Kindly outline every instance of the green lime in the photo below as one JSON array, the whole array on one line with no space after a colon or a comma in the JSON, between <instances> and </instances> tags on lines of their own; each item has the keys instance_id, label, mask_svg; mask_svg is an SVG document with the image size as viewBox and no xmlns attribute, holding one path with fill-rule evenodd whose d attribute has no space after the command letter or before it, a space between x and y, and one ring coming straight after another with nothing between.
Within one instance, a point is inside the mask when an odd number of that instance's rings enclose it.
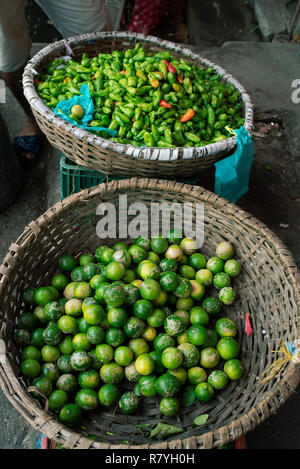
<instances>
[{"instance_id":1,"label":"green lime","mask_svg":"<svg viewBox=\"0 0 300 469\"><path fill-rule=\"evenodd\" d=\"M173 315L168 316L164 322L164 328L166 333L173 337L175 337L182 333L185 329L186 327L183 319L173 314Z\"/></svg>"},{"instance_id":2,"label":"green lime","mask_svg":"<svg viewBox=\"0 0 300 469\"><path fill-rule=\"evenodd\" d=\"M71 358L71 364L74 370L79 371L83 371L89 368L91 362L91 358L87 352L88 351L82 350L77 350L72 353Z\"/></svg>"},{"instance_id":3,"label":"green lime","mask_svg":"<svg viewBox=\"0 0 300 469\"><path fill-rule=\"evenodd\" d=\"M192 292L192 285L190 280L182 277L180 277L179 280L179 282L177 286L174 291L175 296L178 298L185 298L190 296Z\"/></svg>"},{"instance_id":4,"label":"green lime","mask_svg":"<svg viewBox=\"0 0 300 469\"><path fill-rule=\"evenodd\" d=\"M131 257L132 261L134 264L138 264L142 261L147 259L147 251L142 247L134 244L129 247L128 252Z\"/></svg>"},{"instance_id":5,"label":"green lime","mask_svg":"<svg viewBox=\"0 0 300 469\"><path fill-rule=\"evenodd\" d=\"M180 409L180 403L177 397L163 397L160 402L160 404L159 409L161 414L167 416L173 416L177 415Z\"/></svg>"},{"instance_id":6,"label":"green lime","mask_svg":"<svg viewBox=\"0 0 300 469\"><path fill-rule=\"evenodd\" d=\"M119 346L124 342L125 338L125 334L122 328L116 328L112 327L108 329L107 328L105 335L105 339L106 343L114 347L118 347Z\"/></svg>"},{"instance_id":7,"label":"green lime","mask_svg":"<svg viewBox=\"0 0 300 469\"><path fill-rule=\"evenodd\" d=\"M27 331L31 332L38 327L39 324L37 319L32 313L28 312L23 312L18 319L18 327L21 329L27 330Z\"/></svg>"},{"instance_id":8,"label":"green lime","mask_svg":"<svg viewBox=\"0 0 300 469\"><path fill-rule=\"evenodd\" d=\"M139 382L138 381L141 375L136 371L134 362L130 363L132 364L126 366L124 371L126 379L130 382L133 383Z\"/></svg>"},{"instance_id":9,"label":"green lime","mask_svg":"<svg viewBox=\"0 0 300 469\"><path fill-rule=\"evenodd\" d=\"M85 388L78 391L75 397L75 404L80 408L85 411L89 411L93 410L97 408L99 402L98 399L98 394L92 389L87 388L86 390Z\"/></svg>"},{"instance_id":10,"label":"green lime","mask_svg":"<svg viewBox=\"0 0 300 469\"><path fill-rule=\"evenodd\" d=\"M187 330L187 334L188 342L194 345L199 346L203 345L207 339L207 330L204 326L200 325L193 325Z\"/></svg>"},{"instance_id":11,"label":"green lime","mask_svg":"<svg viewBox=\"0 0 300 469\"><path fill-rule=\"evenodd\" d=\"M79 282L70 282L66 287L63 292L63 295L67 300L75 298L75 289L78 283Z\"/></svg>"},{"instance_id":12,"label":"green lime","mask_svg":"<svg viewBox=\"0 0 300 469\"><path fill-rule=\"evenodd\" d=\"M225 362L224 367L224 371L229 378L229 379L234 381L240 379L243 374L243 366L240 360L239 360L235 358L229 360Z\"/></svg>"},{"instance_id":13,"label":"green lime","mask_svg":"<svg viewBox=\"0 0 300 469\"><path fill-rule=\"evenodd\" d=\"M156 253L158 254L162 254L163 253L167 250L168 246L168 242L166 238L165 239L162 235L156 234L158 235L154 235L151 240L151 250Z\"/></svg>"},{"instance_id":14,"label":"green lime","mask_svg":"<svg viewBox=\"0 0 300 469\"><path fill-rule=\"evenodd\" d=\"M65 304L65 312L66 314L74 317L78 317L81 316L82 312L82 301L79 299L74 299L76 298L68 300Z\"/></svg>"},{"instance_id":15,"label":"green lime","mask_svg":"<svg viewBox=\"0 0 300 469\"><path fill-rule=\"evenodd\" d=\"M67 404L68 400L68 396L66 392L62 390L56 389L50 395L48 400L49 408L54 411L58 411Z\"/></svg>"},{"instance_id":16,"label":"green lime","mask_svg":"<svg viewBox=\"0 0 300 469\"><path fill-rule=\"evenodd\" d=\"M223 272L218 272L220 273L215 274L213 280L213 285L218 289L223 289L221 288L226 287L230 286L231 282L230 276L227 274Z\"/></svg>"},{"instance_id":17,"label":"green lime","mask_svg":"<svg viewBox=\"0 0 300 469\"><path fill-rule=\"evenodd\" d=\"M205 286L209 286L212 284L213 280L213 274L210 270L206 269L201 269L197 271L195 275L195 280L204 285Z\"/></svg>"},{"instance_id":18,"label":"green lime","mask_svg":"<svg viewBox=\"0 0 300 469\"><path fill-rule=\"evenodd\" d=\"M187 373L185 369L182 366L174 369L168 369L167 372L173 374L179 381L182 387L182 385L184 385L187 379Z\"/></svg>"},{"instance_id":19,"label":"green lime","mask_svg":"<svg viewBox=\"0 0 300 469\"><path fill-rule=\"evenodd\" d=\"M123 241L119 241L115 243L112 247L112 248L114 251L123 250L127 251L128 249L128 248L127 244Z\"/></svg>"},{"instance_id":20,"label":"green lime","mask_svg":"<svg viewBox=\"0 0 300 469\"><path fill-rule=\"evenodd\" d=\"M49 397L52 391L53 386L51 380L50 381L47 377L41 376L34 379L31 385L39 390L44 396ZM37 392L32 392L33 397L39 399L44 397L41 394Z\"/></svg>"},{"instance_id":21,"label":"green lime","mask_svg":"<svg viewBox=\"0 0 300 469\"><path fill-rule=\"evenodd\" d=\"M134 244L139 246L148 251L150 250L151 244L150 239L149 239L145 237L139 236L135 239Z\"/></svg>"},{"instance_id":22,"label":"green lime","mask_svg":"<svg viewBox=\"0 0 300 469\"><path fill-rule=\"evenodd\" d=\"M88 353L89 356L91 361L90 362L89 369L93 369L94 370L99 371L101 367L101 363L100 360L98 360L96 353L96 348L92 348Z\"/></svg>"},{"instance_id":23,"label":"green lime","mask_svg":"<svg viewBox=\"0 0 300 469\"><path fill-rule=\"evenodd\" d=\"M82 412L80 408L75 404L70 403L63 406L61 410L60 409L59 418L60 422L68 426L75 426L79 424L81 420L82 416Z\"/></svg>"},{"instance_id":24,"label":"green lime","mask_svg":"<svg viewBox=\"0 0 300 469\"><path fill-rule=\"evenodd\" d=\"M35 301L34 295L35 293L35 289L31 287L28 287L24 289L21 295L21 298L24 303L31 305L33 305Z\"/></svg>"},{"instance_id":25,"label":"green lime","mask_svg":"<svg viewBox=\"0 0 300 469\"><path fill-rule=\"evenodd\" d=\"M31 344L39 349L43 347L43 345L45 345L43 338L43 328L37 328L33 330L31 334Z\"/></svg>"},{"instance_id":26,"label":"green lime","mask_svg":"<svg viewBox=\"0 0 300 469\"><path fill-rule=\"evenodd\" d=\"M84 268L85 267L80 266L76 266L72 271L70 275L72 281L77 283L85 281L89 281L89 278L87 274L85 273Z\"/></svg>"},{"instance_id":27,"label":"green lime","mask_svg":"<svg viewBox=\"0 0 300 469\"><path fill-rule=\"evenodd\" d=\"M206 310L208 314L213 316L218 315L221 311L222 307L222 303L221 302L218 298L212 297L206 297L202 302L201 306Z\"/></svg>"},{"instance_id":28,"label":"green lime","mask_svg":"<svg viewBox=\"0 0 300 469\"><path fill-rule=\"evenodd\" d=\"M232 337L222 337L217 344L217 350L219 353L222 359L227 360L229 360L237 357L239 353L240 349L238 342Z\"/></svg>"},{"instance_id":29,"label":"green lime","mask_svg":"<svg viewBox=\"0 0 300 469\"><path fill-rule=\"evenodd\" d=\"M125 273L125 269L124 265L120 262L115 261L111 261L106 267L106 274L107 278L113 281L120 280L122 279Z\"/></svg>"},{"instance_id":30,"label":"green lime","mask_svg":"<svg viewBox=\"0 0 300 469\"><path fill-rule=\"evenodd\" d=\"M56 364L54 363L44 363L41 367L41 376L43 376L49 379L52 383L56 383L59 377L59 370Z\"/></svg>"},{"instance_id":31,"label":"green lime","mask_svg":"<svg viewBox=\"0 0 300 469\"><path fill-rule=\"evenodd\" d=\"M191 266L186 264L179 266L179 275L184 278L191 280L195 278L195 269Z\"/></svg>"},{"instance_id":32,"label":"green lime","mask_svg":"<svg viewBox=\"0 0 300 469\"><path fill-rule=\"evenodd\" d=\"M162 363L161 358L163 353L157 350L154 350L150 352L151 359L152 358L154 361L154 373L156 373L160 374L165 372L165 368Z\"/></svg>"},{"instance_id":33,"label":"green lime","mask_svg":"<svg viewBox=\"0 0 300 469\"><path fill-rule=\"evenodd\" d=\"M95 259L93 255L89 253L84 253L80 255L79 260L79 264L82 266L84 266L90 263L93 263Z\"/></svg>"},{"instance_id":34,"label":"green lime","mask_svg":"<svg viewBox=\"0 0 300 469\"><path fill-rule=\"evenodd\" d=\"M56 274L52 279L52 286L53 286L58 290L64 290L66 287L68 283L68 281L67 277L63 274Z\"/></svg>"},{"instance_id":35,"label":"green lime","mask_svg":"<svg viewBox=\"0 0 300 469\"><path fill-rule=\"evenodd\" d=\"M30 358L35 360L40 361L41 357L41 353L39 349L34 346L30 345L28 345L22 350L21 357L21 361L23 361Z\"/></svg>"},{"instance_id":36,"label":"green lime","mask_svg":"<svg viewBox=\"0 0 300 469\"><path fill-rule=\"evenodd\" d=\"M152 357L147 353L138 356L135 361L135 367L137 371L140 375L146 376L152 374L154 370L155 366L155 363Z\"/></svg>"},{"instance_id":37,"label":"green lime","mask_svg":"<svg viewBox=\"0 0 300 469\"><path fill-rule=\"evenodd\" d=\"M99 390L98 395L99 403L104 406L108 407L113 405L118 401L120 393L118 386L114 384L104 384Z\"/></svg>"},{"instance_id":38,"label":"green lime","mask_svg":"<svg viewBox=\"0 0 300 469\"><path fill-rule=\"evenodd\" d=\"M142 299L137 301L136 302L133 307L133 312L134 316L143 320L143 319L147 319L149 316L153 311L153 307L152 302L146 299Z\"/></svg>"},{"instance_id":39,"label":"green lime","mask_svg":"<svg viewBox=\"0 0 300 469\"><path fill-rule=\"evenodd\" d=\"M154 348L154 350L156 350L160 352L163 352L166 348L170 347L174 347L175 343L175 341L173 337L166 333L161 333L156 336L156 337L153 344Z\"/></svg>"},{"instance_id":40,"label":"green lime","mask_svg":"<svg viewBox=\"0 0 300 469\"><path fill-rule=\"evenodd\" d=\"M93 326L97 326L102 322L105 317L105 312L102 306L97 304L90 304L84 308L83 316L85 320L89 325Z\"/></svg>"},{"instance_id":41,"label":"green lime","mask_svg":"<svg viewBox=\"0 0 300 469\"><path fill-rule=\"evenodd\" d=\"M202 344L202 348L211 347L215 347L219 339L218 335L217 334L215 330L207 328L207 339L203 345Z\"/></svg>"},{"instance_id":42,"label":"green lime","mask_svg":"<svg viewBox=\"0 0 300 469\"><path fill-rule=\"evenodd\" d=\"M189 258L189 265L191 266L197 271L204 268L206 265L206 259L204 255L200 253L193 253Z\"/></svg>"},{"instance_id":43,"label":"green lime","mask_svg":"<svg viewBox=\"0 0 300 469\"><path fill-rule=\"evenodd\" d=\"M90 282L92 278L93 278L99 273L99 269L96 263L87 263L83 268L85 279Z\"/></svg>"},{"instance_id":44,"label":"green lime","mask_svg":"<svg viewBox=\"0 0 300 469\"><path fill-rule=\"evenodd\" d=\"M190 311L190 321L192 325L199 325L204 326L208 325L210 320L209 316L207 312L203 307L199 306L194 306Z\"/></svg>"},{"instance_id":45,"label":"green lime","mask_svg":"<svg viewBox=\"0 0 300 469\"><path fill-rule=\"evenodd\" d=\"M140 337L139 338L135 338L130 340L128 346L129 344L129 347L132 351L133 352L133 356L135 359L139 356L143 354L147 354L149 351L149 346L147 342L144 338Z\"/></svg>"},{"instance_id":46,"label":"green lime","mask_svg":"<svg viewBox=\"0 0 300 469\"><path fill-rule=\"evenodd\" d=\"M105 336L105 332L103 328L99 326L91 326L87 331L86 335L87 339L91 344L96 345L102 344L104 340Z\"/></svg>"},{"instance_id":47,"label":"green lime","mask_svg":"<svg viewBox=\"0 0 300 469\"><path fill-rule=\"evenodd\" d=\"M165 272L169 271L176 272L178 267L177 261L175 259L171 258L164 258L160 261L159 266L161 272Z\"/></svg>"},{"instance_id":48,"label":"green lime","mask_svg":"<svg viewBox=\"0 0 300 469\"><path fill-rule=\"evenodd\" d=\"M43 335L43 339L45 343L45 344L55 346L59 344L61 342L62 338L62 333L58 326L56 322L50 322L46 328L44 330Z\"/></svg>"},{"instance_id":49,"label":"green lime","mask_svg":"<svg viewBox=\"0 0 300 469\"><path fill-rule=\"evenodd\" d=\"M74 290L75 298L82 300L86 298L87 297L91 296L92 292L92 289L89 283L85 281L81 281L76 285Z\"/></svg>"},{"instance_id":50,"label":"green lime","mask_svg":"<svg viewBox=\"0 0 300 469\"><path fill-rule=\"evenodd\" d=\"M128 392L124 393L121 397L119 401L119 407L122 412L130 415L136 412L137 411L140 404L140 400L138 396L133 392Z\"/></svg>"},{"instance_id":51,"label":"green lime","mask_svg":"<svg viewBox=\"0 0 300 469\"><path fill-rule=\"evenodd\" d=\"M58 347L50 345L46 345L41 349L42 359L45 363L53 363L57 361L60 355L60 351Z\"/></svg>"},{"instance_id":52,"label":"green lime","mask_svg":"<svg viewBox=\"0 0 300 469\"><path fill-rule=\"evenodd\" d=\"M189 297L183 298L178 298L176 302L176 309L179 310L185 310L189 312L193 307L194 305L194 300L190 295Z\"/></svg>"},{"instance_id":53,"label":"green lime","mask_svg":"<svg viewBox=\"0 0 300 469\"><path fill-rule=\"evenodd\" d=\"M131 284L130 284L122 286L125 292L126 296L126 298L124 304L127 305L131 306L135 304L140 298L140 293L139 289L135 286Z\"/></svg>"},{"instance_id":54,"label":"green lime","mask_svg":"<svg viewBox=\"0 0 300 469\"><path fill-rule=\"evenodd\" d=\"M190 368L194 366L196 366L199 361L200 355L198 348L194 345L190 343L183 343L178 346L178 349L182 352L183 356L183 361L182 366L185 368Z\"/></svg>"},{"instance_id":55,"label":"green lime","mask_svg":"<svg viewBox=\"0 0 300 469\"><path fill-rule=\"evenodd\" d=\"M109 310L107 314L107 319L110 326L117 328L124 326L128 320L128 315L126 311L123 307L114 307L110 309Z\"/></svg>"},{"instance_id":56,"label":"green lime","mask_svg":"<svg viewBox=\"0 0 300 469\"><path fill-rule=\"evenodd\" d=\"M95 350L96 356L99 361L101 364L105 364L110 363L113 359L114 351L113 347L107 344L101 344L97 345Z\"/></svg>"},{"instance_id":57,"label":"green lime","mask_svg":"<svg viewBox=\"0 0 300 469\"><path fill-rule=\"evenodd\" d=\"M159 294L158 295L152 303L153 303L153 306L158 308L163 307L166 303L168 298L168 294L163 290L160 290Z\"/></svg>"},{"instance_id":58,"label":"green lime","mask_svg":"<svg viewBox=\"0 0 300 469\"><path fill-rule=\"evenodd\" d=\"M182 234L181 230L177 229L173 228L175 229L171 229L169 233L166 235L166 239L168 240L170 244L177 244L181 242L182 238Z\"/></svg>"},{"instance_id":59,"label":"green lime","mask_svg":"<svg viewBox=\"0 0 300 469\"><path fill-rule=\"evenodd\" d=\"M183 355L179 349L175 347L169 347L162 351L161 361L164 367L168 369L168 370L172 370L178 368L182 365L183 359Z\"/></svg>"},{"instance_id":60,"label":"green lime","mask_svg":"<svg viewBox=\"0 0 300 469\"><path fill-rule=\"evenodd\" d=\"M63 373L71 373L72 371L71 359L71 355L61 355L58 359L56 364L57 364L58 369Z\"/></svg>"},{"instance_id":61,"label":"green lime","mask_svg":"<svg viewBox=\"0 0 300 469\"><path fill-rule=\"evenodd\" d=\"M182 319L185 325L185 327L189 327L190 325L190 315L188 311L183 309L181 310L177 310L174 312L174 316L178 317Z\"/></svg>"},{"instance_id":62,"label":"green lime","mask_svg":"<svg viewBox=\"0 0 300 469\"><path fill-rule=\"evenodd\" d=\"M45 310L43 306L36 306L32 313L37 319L40 323L46 323L47 321L45 315Z\"/></svg>"},{"instance_id":63,"label":"green lime","mask_svg":"<svg viewBox=\"0 0 300 469\"><path fill-rule=\"evenodd\" d=\"M211 401L215 394L214 389L210 383L206 382L201 382L196 386L195 391L195 395L198 401L202 403L206 403L210 401Z\"/></svg>"},{"instance_id":64,"label":"green lime","mask_svg":"<svg viewBox=\"0 0 300 469\"><path fill-rule=\"evenodd\" d=\"M160 276L160 269L158 265L148 260L146 260L141 262L138 266L138 273L140 277L144 280L149 279L159 280Z\"/></svg>"},{"instance_id":65,"label":"green lime","mask_svg":"<svg viewBox=\"0 0 300 469\"><path fill-rule=\"evenodd\" d=\"M126 269L125 272L123 279L123 281L126 283L124 284L128 284L135 280L136 278L135 272L131 269Z\"/></svg>"},{"instance_id":66,"label":"green lime","mask_svg":"<svg viewBox=\"0 0 300 469\"><path fill-rule=\"evenodd\" d=\"M33 378L37 377L40 373L40 364L38 360L32 358L28 358L22 362L20 367L22 375L27 378Z\"/></svg>"},{"instance_id":67,"label":"green lime","mask_svg":"<svg viewBox=\"0 0 300 469\"><path fill-rule=\"evenodd\" d=\"M215 389L217 390L221 390L225 388L227 386L228 382L228 377L223 370L213 370L209 375L207 380L210 385Z\"/></svg>"},{"instance_id":68,"label":"green lime","mask_svg":"<svg viewBox=\"0 0 300 469\"><path fill-rule=\"evenodd\" d=\"M114 362L109 362L111 363L103 364L100 370L100 376L101 380L105 383L112 384L117 384L121 382L124 376L124 368L116 363Z\"/></svg>"},{"instance_id":69,"label":"green lime","mask_svg":"<svg viewBox=\"0 0 300 469\"><path fill-rule=\"evenodd\" d=\"M192 288L191 292L190 294L192 299L198 301L202 299L205 293L205 289L204 285L196 280L190 280L190 281Z\"/></svg>"},{"instance_id":70,"label":"green lime","mask_svg":"<svg viewBox=\"0 0 300 469\"><path fill-rule=\"evenodd\" d=\"M196 385L202 382L206 381L207 377L207 373L206 372L203 368L198 366L194 366L194 367L189 368L187 372L188 380L192 385Z\"/></svg>"},{"instance_id":71,"label":"green lime","mask_svg":"<svg viewBox=\"0 0 300 469\"><path fill-rule=\"evenodd\" d=\"M157 393L163 397L173 397L179 392L180 388L180 381L173 374L169 373L166 373L161 375L157 378L156 385Z\"/></svg>"},{"instance_id":72,"label":"green lime","mask_svg":"<svg viewBox=\"0 0 300 469\"><path fill-rule=\"evenodd\" d=\"M114 354L114 359L117 364L125 367L129 365L133 360L133 352L130 347L126 346L120 346L115 349Z\"/></svg>"},{"instance_id":73,"label":"green lime","mask_svg":"<svg viewBox=\"0 0 300 469\"><path fill-rule=\"evenodd\" d=\"M77 263L76 259L72 256L68 254L65 254L60 257L58 261L58 265L61 270L70 272L74 269L77 264Z\"/></svg>"},{"instance_id":74,"label":"green lime","mask_svg":"<svg viewBox=\"0 0 300 469\"><path fill-rule=\"evenodd\" d=\"M157 308L155 308L147 317L147 323L151 326L157 328L163 325L164 322L166 318L166 314L163 309Z\"/></svg>"},{"instance_id":75,"label":"green lime","mask_svg":"<svg viewBox=\"0 0 300 469\"><path fill-rule=\"evenodd\" d=\"M111 262L114 251L114 250L107 246L105 246L101 251L101 253L98 259L97 258L98 262L99 262L105 265L107 265Z\"/></svg>"},{"instance_id":76,"label":"green lime","mask_svg":"<svg viewBox=\"0 0 300 469\"><path fill-rule=\"evenodd\" d=\"M167 292L174 291L178 285L179 283L179 277L175 272L171 271L166 271L161 274L160 280L160 284L162 289Z\"/></svg>"},{"instance_id":77,"label":"green lime","mask_svg":"<svg viewBox=\"0 0 300 469\"><path fill-rule=\"evenodd\" d=\"M230 277L234 277L238 276L241 271L241 266L240 262L234 259L230 259L226 261L224 267L224 272L230 276Z\"/></svg>"},{"instance_id":78,"label":"green lime","mask_svg":"<svg viewBox=\"0 0 300 469\"><path fill-rule=\"evenodd\" d=\"M65 334L72 334L76 333L78 327L76 318L73 317L68 315L64 315L60 317L57 324L58 324L59 329Z\"/></svg>"},{"instance_id":79,"label":"green lime","mask_svg":"<svg viewBox=\"0 0 300 469\"><path fill-rule=\"evenodd\" d=\"M146 328L146 326L145 322L141 319L137 317L130 317L126 324L124 326L124 331L126 335L127 336L131 338L137 338L142 336Z\"/></svg>"},{"instance_id":80,"label":"green lime","mask_svg":"<svg viewBox=\"0 0 300 469\"><path fill-rule=\"evenodd\" d=\"M95 370L87 370L79 373L78 378L78 382L80 387L83 388L89 388L93 389L98 387L100 380L99 373Z\"/></svg>"},{"instance_id":81,"label":"green lime","mask_svg":"<svg viewBox=\"0 0 300 469\"><path fill-rule=\"evenodd\" d=\"M90 284L93 290L96 290L98 287L99 286L106 281L106 277L104 275L100 274L95 274L90 280Z\"/></svg>"},{"instance_id":82,"label":"green lime","mask_svg":"<svg viewBox=\"0 0 300 469\"><path fill-rule=\"evenodd\" d=\"M206 269L207 269L213 273L214 275L224 270L224 261L221 259L217 257L212 257L208 259L206 265Z\"/></svg>"},{"instance_id":83,"label":"green lime","mask_svg":"<svg viewBox=\"0 0 300 469\"><path fill-rule=\"evenodd\" d=\"M217 366L220 360L220 355L218 351L213 347L207 347L203 349L202 348L200 355L200 363L202 367L208 369L213 368Z\"/></svg>"},{"instance_id":84,"label":"green lime","mask_svg":"<svg viewBox=\"0 0 300 469\"><path fill-rule=\"evenodd\" d=\"M142 298L148 300L152 301L156 299L158 296L160 292L160 287L159 283L155 280L151 279L148 279L144 280L140 288L140 294Z\"/></svg>"},{"instance_id":85,"label":"green lime","mask_svg":"<svg viewBox=\"0 0 300 469\"><path fill-rule=\"evenodd\" d=\"M73 348L72 338L73 339L71 335L68 335L63 338L63 339L59 344L58 346L59 350L62 354L68 355L72 354L72 353L74 349Z\"/></svg>"},{"instance_id":86,"label":"green lime","mask_svg":"<svg viewBox=\"0 0 300 469\"><path fill-rule=\"evenodd\" d=\"M231 287L228 286L223 288L219 291L219 298L222 303L226 305L231 305L235 300L236 295L235 294L235 290Z\"/></svg>"},{"instance_id":87,"label":"green lime","mask_svg":"<svg viewBox=\"0 0 300 469\"><path fill-rule=\"evenodd\" d=\"M183 343L187 343L188 341L187 336L187 332L185 329L185 331L176 337L176 338L178 345L182 344Z\"/></svg>"},{"instance_id":88,"label":"green lime","mask_svg":"<svg viewBox=\"0 0 300 469\"><path fill-rule=\"evenodd\" d=\"M149 260L149 261L154 263L154 264L158 265L160 264L160 260L161 260L159 255L158 254L153 252L154 251L149 251L147 256L147 260Z\"/></svg>"},{"instance_id":89,"label":"green lime","mask_svg":"<svg viewBox=\"0 0 300 469\"><path fill-rule=\"evenodd\" d=\"M217 333L220 337L233 337L236 335L237 331L237 327L235 323L232 319L228 318L221 318L219 319L218 319L215 325L215 329Z\"/></svg>"},{"instance_id":90,"label":"green lime","mask_svg":"<svg viewBox=\"0 0 300 469\"><path fill-rule=\"evenodd\" d=\"M108 286L109 288L110 284L107 282L102 282L96 287L95 292L95 298L100 302L105 303L104 294L105 291Z\"/></svg>"},{"instance_id":91,"label":"green lime","mask_svg":"<svg viewBox=\"0 0 300 469\"><path fill-rule=\"evenodd\" d=\"M147 375L149 376L144 376L140 377L139 382L138 381L140 391L142 395L143 396L148 397L152 397L157 395L156 385L156 381L157 379L155 375Z\"/></svg>"},{"instance_id":92,"label":"green lime","mask_svg":"<svg viewBox=\"0 0 300 469\"><path fill-rule=\"evenodd\" d=\"M147 326L142 336L147 342L153 342L157 334L157 332L155 328L150 326Z\"/></svg>"},{"instance_id":93,"label":"green lime","mask_svg":"<svg viewBox=\"0 0 300 469\"><path fill-rule=\"evenodd\" d=\"M197 244L196 240L187 237L187 238L182 239L182 240L179 245L185 255L189 256L195 253L197 249Z\"/></svg>"},{"instance_id":94,"label":"green lime","mask_svg":"<svg viewBox=\"0 0 300 469\"><path fill-rule=\"evenodd\" d=\"M216 248L216 256L221 259L226 261L228 260L234 256L235 252L234 248L230 242L226 242L226 241L218 244Z\"/></svg>"},{"instance_id":95,"label":"green lime","mask_svg":"<svg viewBox=\"0 0 300 469\"><path fill-rule=\"evenodd\" d=\"M122 305L124 303L126 299L126 295L125 291L121 285L110 285L105 288L103 295L104 295L104 299L107 304L108 305L114 307L118 307Z\"/></svg>"}]
</instances>

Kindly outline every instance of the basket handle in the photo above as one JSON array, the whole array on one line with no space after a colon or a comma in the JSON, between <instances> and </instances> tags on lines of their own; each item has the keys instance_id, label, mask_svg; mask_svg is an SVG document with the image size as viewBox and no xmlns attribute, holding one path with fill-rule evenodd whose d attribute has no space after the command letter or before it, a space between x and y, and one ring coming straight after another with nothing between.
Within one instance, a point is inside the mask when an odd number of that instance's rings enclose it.
<instances>
[{"instance_id":1,"label":"basket handle","mask_svg":"<svg viewBox=\"0 0 300 469\"><path fill-rule=\"evenodd\" d=\"M4 364L7 362L6 349L5 342L1 337L0 340L0 364Z\"/></svg>"}]
</instances>

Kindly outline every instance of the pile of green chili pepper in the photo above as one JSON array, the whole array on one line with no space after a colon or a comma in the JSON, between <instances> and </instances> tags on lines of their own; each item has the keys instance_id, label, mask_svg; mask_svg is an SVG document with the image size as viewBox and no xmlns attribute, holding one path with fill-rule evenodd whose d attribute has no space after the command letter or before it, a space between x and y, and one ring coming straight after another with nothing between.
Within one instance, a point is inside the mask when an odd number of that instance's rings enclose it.
<instances>
[{"instance_id":1,"label":"pile of green chili pepper","mask_svg":"<svg viewBox=\"0 0 300 469\"><path fill-rule=\"evenodd\" d=\"M95 106L94 119L89 124L93 133L93 127L102 126L118 132L116 137L112 138L104 131L95 133L116 142L138 146L175 148L202 146L230 138L233 129L239 128L244 124L243 107L238 92L233 84L223 83L220 75L216 73L212 67L203 68L174 57L167 51L149 53L138 43L135 48L124 50L115 50L110 54L102 53L90 59L85 52L79 62L72 60L56 59L49 63L36 80L37 91L40 97L49 108L54 109L59 102L80 94L80 88L83 83L87 83Z\"/></svg>"}]
</instances>

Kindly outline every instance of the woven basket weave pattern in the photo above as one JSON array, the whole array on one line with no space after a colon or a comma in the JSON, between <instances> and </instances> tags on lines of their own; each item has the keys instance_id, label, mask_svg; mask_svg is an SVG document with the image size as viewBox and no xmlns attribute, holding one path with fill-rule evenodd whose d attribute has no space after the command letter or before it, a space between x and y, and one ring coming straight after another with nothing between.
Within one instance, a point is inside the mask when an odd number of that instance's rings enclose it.
<instances>
[{"instance_id":1,"label":"woven basket weave pattern","mask_svg":"<svg viewBox=\"0 0 300 469\"><path fill-rule=\"evenodd\" d=\"M285 366L276 377L264 384L258 379L274 360L274 352L284 340L292 341L298 337L299 298L296 267L288 251L276 237L260 222L234 205L199 187L164 181L134 178L129 180L115 181L74 194L51 208L38 219L30 224L16 242L12 244L0 269L0 317L6 353L0 354L0 383L5 395L30 424L46 436L67 448L143 448L212 448L232 441L254 428L277 410L295 390L299 383L299 376L296 366L291 363ZM233 281L239 298L229 307L225 307L224 314L234 319L238 327L238 340L241 345L241 358L246 372L240 381L232 383L208 404L195 403L192 407L183 408L179 418L165 418L160 415L158 398L146 398L137 416L124 416L116 409L109 411L98 410L84 419L83 425L87 428L89 434L98 435L99 441L95 441L62 425L26 392L27 383L19 375L19 353L12 340L17 316L27 308L20 301L20 292L29 285L36 287L47 284L55 273L58 259L65 252L76 254L93 250L100 244L112 244L115 240L100 240L96 235L96 224L99 218L95 215L98 204L102 202L113 203L117 209L120 194L128 196L128 204L140 201L149 207L152 202L189 202L193 208L193 219L195 223L195 204L203 203L205 216L205 242L202 251L211 256L215 253L215 245L225 239L233 242L242 265L242 273ZM161 420L184 428L184 432L167 441L159 442L145 437L135 424L157 422ZM204 412L210 415L207 423L200 427L193 426L193 419ZM245 312L249 312L253 333L248 337L245 332Z\"/></svg>"},{"instance_id":2,"label":"woven basket weave pattern","mask_svg":"<svg viewBox=\"0 0 300 469\"><path fill-rule=\"evenodd\" d=\"M212 167L215 162L231 153L236 147L235 136L220 142L200 147L196 147L169 149L165 148L142 148L121 144L96 136L69 123L54 114L42 101L38 96L35 87L34 80L37 72L42 71L43 66L55 58L66 55L65 40L47 46L29 61L24 71L23 80L24 93L30 104L35 117L42 131L53 146L59 149L71 160L82 166L98 170L108 175L117 174L128 177L132 176L174 178L179 177L194 177L196 173L204 171ZM214 68L215 72L220 74L224 82L232 83L239 92L244 106L245 128L250 132L253 127L253 106L249 96L239 82L235 79L222 68L188 49L167 41L137 33L119 32L111 33L96 33L83 35L68 39L68 43L72 48L75 59L80 59L84 51L91 57L103 52L109 53L117 49L126 49L134 46L138 41L150 52L168 50L176 57L201 65Z\"/></svg>"}]
</instances>

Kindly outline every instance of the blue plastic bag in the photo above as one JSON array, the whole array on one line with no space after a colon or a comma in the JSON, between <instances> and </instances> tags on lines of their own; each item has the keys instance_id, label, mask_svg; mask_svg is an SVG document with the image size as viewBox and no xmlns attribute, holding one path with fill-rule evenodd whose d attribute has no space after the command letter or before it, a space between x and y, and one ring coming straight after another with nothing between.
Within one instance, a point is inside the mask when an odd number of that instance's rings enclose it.
<instances>
[{"instance_id":1,"label":"blue plastic bag","mask_svg":"<svg viewBox=\"0 0 300 469\"><path fill-rule=\"evenodd\" d=\"M244 195L248 192L250 174L254 156L254 144L248 132L243 125L241 128L235 131L237 138L237 148L234 154L216 163L215 164L216 171L215 174L215 185L214 192L218 195L228 200L233 203L235 203Z\"/></svg>"},{"instance_id":2,"label":"blue plastic bag","mask_svg":"<svg viewBox=\"0 0 300 469\"><path fill-rule=\"evenodd\" d=\"M73 97L68 100L63 100L58 103L53 112L60 117L66 120L72 124L85 130L101 131L105 131L112 137L116 137L117 131L105 128L106 127L92 127L88 126L88 123L93 120L94 110L94 105L92 97L91 97L88 85L85 83L81 85L80 91L81 95L77 95ZM85 113L82 119L82 124L80 124L68 116L71 112L71 108L75 105L79 105L83 107Z\"/></svg>"}]
</instances>

